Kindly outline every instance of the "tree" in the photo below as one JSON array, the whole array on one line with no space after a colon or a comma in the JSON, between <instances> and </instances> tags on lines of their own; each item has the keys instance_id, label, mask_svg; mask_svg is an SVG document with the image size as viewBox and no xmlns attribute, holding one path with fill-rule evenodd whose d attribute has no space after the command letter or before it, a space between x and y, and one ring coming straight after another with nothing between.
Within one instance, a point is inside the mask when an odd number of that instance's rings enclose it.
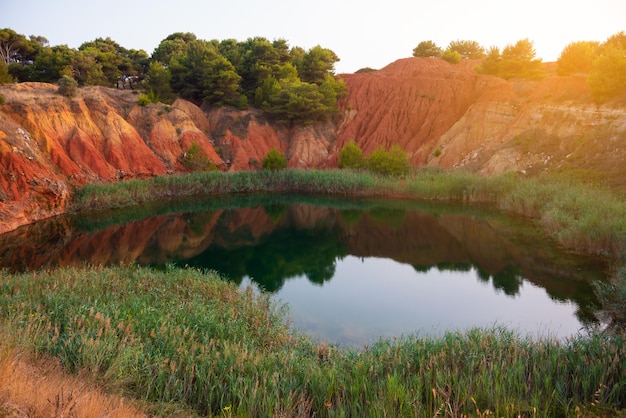
<instances>
[{"instance_id":1,"label":"tree","mask_svg":"<svg viewBox=\"0 0 626 418\"><path fill-rule=\"evenodd\" d=\"M557 60L557 74L563 76L579 73L587 74L591 71L593 63L598 54L599 48L599 42L581 41L578 42L572 42L565 47Z\"/></svg>"},{"instance_id":2,"label":"tree","mask_svg":"<svg viewBox=\"0 0 626 418\"><path fill-rule=\"evenodd\" d=\"M611 36L602 44L602 48L614 48L620 50L626 50L626 32L622 31Z\"/></svg>"},{"instance_id":3,"label":"tree","mask_svg":"<svg viewBox=\"0 0 626 418\"><path fill-rule=\"evenodd\" d=\"M532 43L527 39L523 39L512 45L507 45L504 49L501 55L497 47L491 47L486 57L477 69L478 73L493 75L507 79L516 78L539 78L543 76L542 63L540 59L535 59L535 51Z\"/></svg>"},{"instance_id":4,"label":"tree","mask_svg":"<svg viewBox=\"0 0 626 418\"><path fill-rule=\"evenodd\" d=\"M338 161L338 167L341 169L359 169L364 167L365 163L363 156L363 152L356 142L352 139L345 144L341 150L339 154Z\"/></svg>"},{"instance_id":5,"label":"tree","mask_svg":"<svg viewBox=\"0 0 626 418\"><path fill-rule=\"evenodd\" d=\"M413 50L413 57L441 57L442 52L441 48L436 45L431 39L427 41L423 41L418 44Z\"/></svg>"},{"instance_id":6,"label":"tree","mask_svg":"<svg viewBox=\"0 0 626 418\"><path fill-rule=\"evenodd\" d=\"M502 59L500 63L500 72L499 76L506 79L515 78L538 78L543 75L541 59L535 59L536 53L532 42L527 39L518 40L514 45L507 45L502 52Z\"/></svg>"},{"instance_id":7,"label":"tree","mask_svg":"<svg viewBox=\"0 0 626 418\"><path fill-rule=\"evenodd\" d=\"M177 32L170 35L160 42L160 43L154 51L152 55L152 60L158 61L167 66L171 63L174 58L179 57L185 54L189 43L197 40L196 34Z\"/></svg>"},{"instance_id":8,"label":"tree","mask_svg":"<svg viewBox=\"0 0 626 418\"><path fill-rule=\"evenodd\" d=\"M446 49L442 54L441 58L448 62L452 64L458 64L461 60L462 59L461 55L458 51L450 49Z\"/></svg>"},{"instance_id":9,"label":"tree","mask_svg":"<svg viewBox=\"0 0 626 418\"><path fill-rule=\"evenodd\" d=\"M26 39L23 35L17 33L10 29L6 28L4 29L0 29L0 59L8 66L10 63L20 61L20 52L24 46Z\"/></svg>"},{"instance_id":10,"label":"tree","mask_svg":"<svg viewBox=\"0 0 626 418\"><path fill-rule=\"evenodd\" d=\"M0 84L5 84L10 83L14 81L13 77L9 74L8 67L4 62L5 61L0 61Z\"/></svg>"},{"instance_id":11,"label":"tree","mask_svg":"<svg viewBox=\"0 0 626 418\"><path fill-rule=\"evenodd\" d=\"M309 50L303 57L301 68L298 68L301 80L309 83L313 83L319 85L325 81L327 75L334 75L334 64L340 60L333 51L317 45Z\"/></svg>"},{"instance_id":12,"label":"tree","mask_svg":"<svg viewBox=\"0 0 626 418\"><path fill-rule=\"evenodd\" d=\"M287 167L287 161L283 153L279 151L273 147L268 152L262 161L262 166L263 170L279 170L283 169Z\"/></svg>"},{"instance_id":13,"label":"tree","mask_svg":"<svg viewBox=\"0 0 626 418\"><path fill-rule=\"evenodd\" d=\"M230 62L220 54L214 44L206 41L196 40L189 43L186 52L172 61L169 68L171 73L171 85L174 92L185 98L200 104L204 102L219 105L239 105L241 101L239 89L241 79Z\"/></svg>"},{"instance_id":14,"label":"tree","mask_svg":"<svg viewBox=\"0 0 626 418\"><path fill-rule=\"evenodd\" d=\"M174 97L171 86L171 73L161 62L157 61L150 62L146 75L145 85L149 96L152 102L157 102L161 101L166 103L170 103L173 101Z\"/></svg>"},{"instance_id":15,"label":"tree","mask_svg":"<svg viewBox=\"0 0 626 418\"><path fill-rule=\"evenodd\" d=\"M146 52L142 50L126 49L108 37L106 39L100 38L90 42L85 42L79 47L79 51L83 51L92 55L100 66L104 77L103 85L120 87L125 88L127 85L132 88L134 83L138 83L142 80L148 65L148 56Z\"/></svg>"},{"instance_id":16,"label":"tree","mask_svg":"<svg viewBox=\"0 0 626 418\"><path fill-rule=\"evenodd\" d=\"M64 75L72 76L72 65L76 57L77 51L65 45L46 47L38 54L36 59L32 65L28 76L30 80L34 81L47 82L51 83L56 81Z\"/></svg>"},{"instance_id":17,"label":"tree","mask_svg":"<svg viewBox=\"0 0 626 418\"><path fill-rule=\"evenodd\" d=\"M600 103L625 92L626 90L626 49L620 49L613 46L608 47L603 47L603 53L593 62L592 69L588 77L587 82L591 89L594 100Z\"/></svg>"},{"instance_id":18,"label":"tree","mask_svg":"<svg viewBox=\"0 0 626 418\"><path fill-rule=\"evenodd\" d=\"M83 50L77 52L75 55L71 65L71 72L73 77L78 81L79 85L106 85L108 81L107 80L102 69L102 65L97 60L97 52L93 50Z\"/></svg>"},{"instance_id":19,"label":"tree","mask_svg":"<svg viewBox=\"0 0 626 418\"><path fill-rule=\"evenodd\" d=\"M476 69L476 71L482 74L494 75L498 75L500 71L500 67L501 57L500 52L498 47L492 46L489 50L486 56L481 63Z\"/></svg>"},{"instance_id":20,"label":"tree","mask_svg":"<svg viewBox=\"0 0 626 418\"><path fill-rule=\"evenodd\" d=\"M451 41L447 49L447 50L454 51L458 52L463 59L481 59L485 57L485 50L477 41L462 40Z\"/></svg>"}]
</instances>

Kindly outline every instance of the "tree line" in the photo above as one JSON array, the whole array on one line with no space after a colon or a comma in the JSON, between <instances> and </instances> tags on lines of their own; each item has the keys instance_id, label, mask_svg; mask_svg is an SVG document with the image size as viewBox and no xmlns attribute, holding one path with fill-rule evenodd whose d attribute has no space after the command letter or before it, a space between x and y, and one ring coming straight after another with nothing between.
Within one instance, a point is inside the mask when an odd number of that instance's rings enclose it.
<instances>
[{"instance_id":1,"label":"tree line","mask_svg":"<svg viewBox=\"0 0 626 418\"><path fill-rule=\"evenodd\" d=\"M340 60L334 52L318 45L308 50L298 47L290 47L285 39L271 41L262 37L250 38L243 42L232 39L206 41L191 33L174 33L163 39L151 55L142 50L128 49L109 38L100 38L82 44L77 50L64 45L50 46L46 38L39 36L27 37L10 29L0 29L0 83L32 81L58 83L65 95L73 95L76 86L97 85L121 88L144 88L148 102L170 102L179 96L200 105L229 105L244 109L252 106L263 110L283 123L306 123L325 119L337 112L337 100L347 93L345 83L334 75L334 64Z\"/></svg>"},{"instance_id":2,"label":"tree line","mask_svg":"<svg viewBox=\"0 0 626 418\"><path fill-rule=\"evenodd\" d=\"M603 102L626 92L626 33L622 31L609 37L605 42L587 41L572 42L564 48L557 60L557 74L562 76L575 75L587 76L587 82L591 89L593 97L597 102ZM422 41L413 50L413 57L435 57L444 59L451 63L457 63L464 59L481 59L476 68L477 72L509 79L518 78L537 79L545 76L541 59L537 59L533 43L527 39L522 39L513 44L507 45L501 50L493 45L488 50L475 41L462 40L452 41L445 50L431 40Z\"/></svg>"}]
</instances>

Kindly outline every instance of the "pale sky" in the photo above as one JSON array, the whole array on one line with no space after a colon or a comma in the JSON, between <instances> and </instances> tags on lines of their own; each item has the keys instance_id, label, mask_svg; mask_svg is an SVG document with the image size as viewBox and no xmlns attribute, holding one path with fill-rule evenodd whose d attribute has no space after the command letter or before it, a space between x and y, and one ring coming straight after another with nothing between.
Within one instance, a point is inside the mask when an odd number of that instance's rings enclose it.
<instances>
[{"instance_id":1,"label":"pale sky","mask_svg":"<svg viewBox=\"0 0 626 418\"><path fill-rule=\"evenodd\" d=\"M437 0L420 1L398 0L321 0L304 2L299 0L181 0L168 1L122 0L86 1L70 0L0 0L0 28L10 28L24 35L40 35L47 38L52 46L64 44L77 49L81 43L108 36L126 48L142 49L151 54L162 39L175 32L191 32L201 39L235 39L242 41L258 35L271 40L282 38L287 40L290 46L298 46L308 49L316 45L333 50L342 60L336 64L337 73L350 73L364 67L381 68L400 58L410 57L415 46L422 41L431 40L444 49L453 40L474 40L487 48L491 46L503 47L526 37L533 42L538 57L547 62L556 60L565 46L574 41L603 41L613 34L626 30L626 0L527 0L514 2L505 0Z\"/></svg>"}]
</instances>

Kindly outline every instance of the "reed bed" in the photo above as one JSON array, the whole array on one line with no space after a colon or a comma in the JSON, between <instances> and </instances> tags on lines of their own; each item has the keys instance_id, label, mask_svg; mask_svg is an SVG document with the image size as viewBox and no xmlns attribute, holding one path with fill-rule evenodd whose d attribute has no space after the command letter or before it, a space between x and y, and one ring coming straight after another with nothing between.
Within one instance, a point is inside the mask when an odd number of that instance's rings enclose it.
<instances>
[{"instance_id":1,"label":"reed bed","mask_svg":"<svg viewBox=\"0 0 626 418\"><path fill-rule=\"evenodd\" d=\"M90 269L74 268L18 274L0 273L0 322L4 341L34 353L58 357L68 371L87 373L108 390L152 405L148 412L165 416L175 410L206 416L350 416L367 417L496 416L501 417L538 416L604 415L626 407L626 347L624 335L596 333L561 341L549 337L533 339L502 328L452 333L436 339L410 335L394 341L382 340L361 349L344 348L314 341L289 329L287 311L253 289L241 290L221 279L217 273L171 267L162 270L133 266Z\"/></svg>"}]
</instances>

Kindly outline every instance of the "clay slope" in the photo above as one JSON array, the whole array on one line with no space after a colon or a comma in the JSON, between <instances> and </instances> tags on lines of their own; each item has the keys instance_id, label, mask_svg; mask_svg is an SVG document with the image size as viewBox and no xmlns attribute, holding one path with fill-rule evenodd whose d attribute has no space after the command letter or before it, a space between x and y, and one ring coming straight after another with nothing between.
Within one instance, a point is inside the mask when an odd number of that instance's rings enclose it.
<instances>
[{"instance_id":1,"label":"clay slope","mask_svg":"<svg viewBox=\"0 0 626 418\"><path fill-rule=\"evenodd\" d=\"M230 109L201 109L188 101L178 100L171 105L157 104L139 106L134 92L95 87L82 88L76 97L69 99L58 95L56 86L42 83L25 83L0 87L6 103L0 106L0 228L0 233L11 230L20 225L61 213L65 210L73 188L89 182L103 182L162 175L185 171L183 162L186 151L196 142L212 162L222 170L258 169L265 154L274 146L288 156L290 166L304 168L318 165L328 158L328 148L334 133L333 125L329 123L296 129L271 124L259 111L241 111Z\"/></svg>"}]
</instances>

